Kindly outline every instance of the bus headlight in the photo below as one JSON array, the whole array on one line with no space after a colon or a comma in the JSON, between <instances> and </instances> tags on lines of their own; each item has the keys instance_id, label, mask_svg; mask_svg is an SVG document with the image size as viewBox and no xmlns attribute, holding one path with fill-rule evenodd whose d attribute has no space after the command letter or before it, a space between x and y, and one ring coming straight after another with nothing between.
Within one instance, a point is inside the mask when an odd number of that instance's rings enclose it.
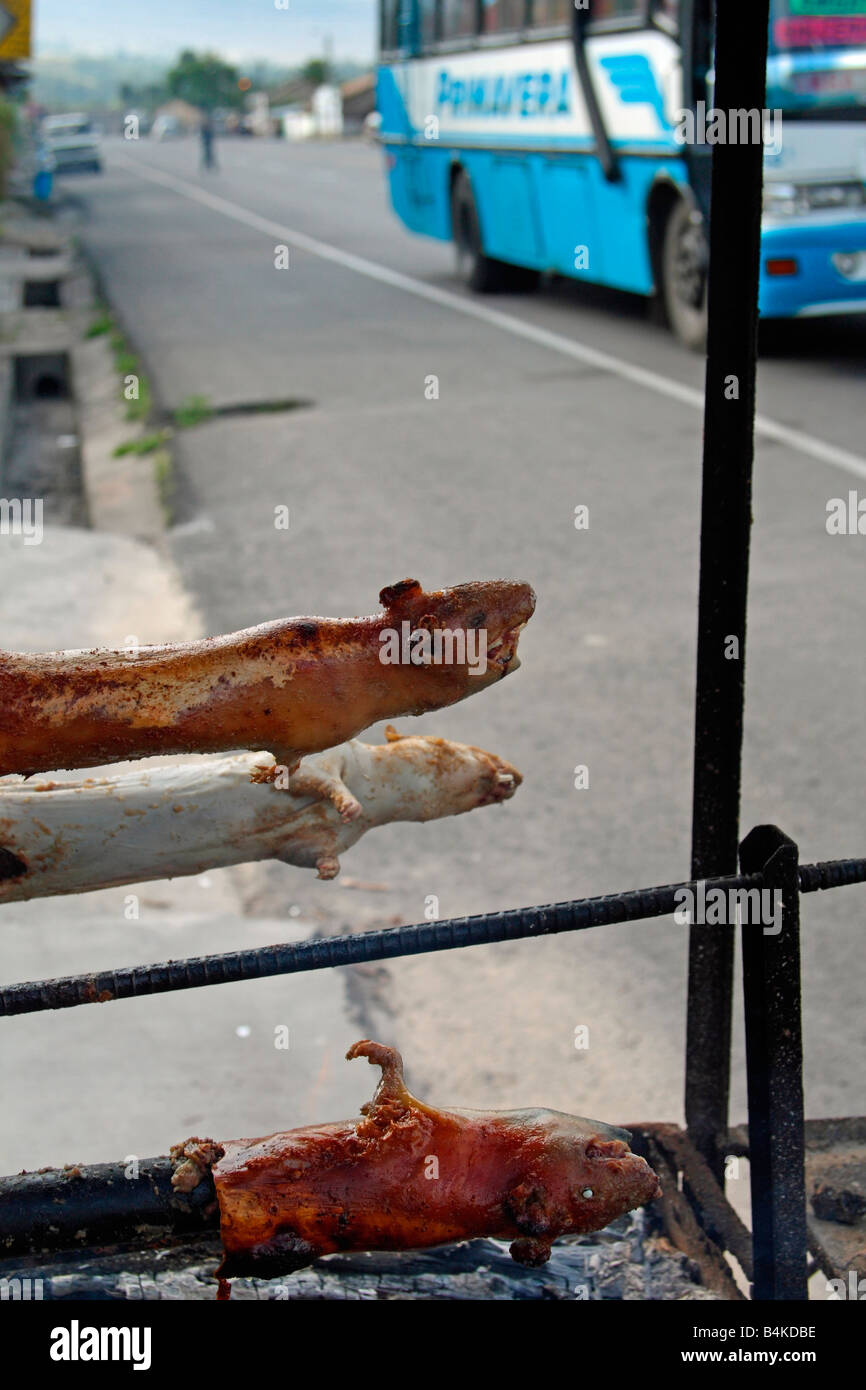
<instances>
[{"instance_id":1,"label":"bus headlight","mask_svg":"<svg viewBox=\"0 0 866 1390\"><path fill-rule=\"evenodd\" d=\"M777 182L769 182L764 185L763 198L763 210L766 215L782 217L796 215L806 210L800 204L797 187L792 184Z\"/></svg>"},{"instance_id":2,"label":"bus headlight","mask_svg":"<svg viewBox=\"0 0 866 1390\"><path fill-rule=\"evenodd\" d=\"M854 180L846 182L794 184L771 181L765 184L763 208L765 214L779 217L805 215L811 212L836 211L847 209L863 209L866 205L866 184Z\"/></svg>"},{"instance_id":3,"label":"bus headlight","mask_svg":"<svg viewBox=\"0 0 866 1390\"><path fill-rule=\"evenodd\" d=\"M856 251L854 252L838 252L833 254L831 258L834 267L841 276L850 281L866 281L866 251Z\"/></svg>"},{"instance_id":4,"label":"bus headlight","mask_svg":"<svg viewBox=\"0 0 866 1390\"><path fill-rule=\"evenodd\" d=\"M817 211L861 207L866 203L866 189L862 183L854 182L815 184L804 186L801 190L807 197L809 209Z\"/></svg>"}]
</instances>

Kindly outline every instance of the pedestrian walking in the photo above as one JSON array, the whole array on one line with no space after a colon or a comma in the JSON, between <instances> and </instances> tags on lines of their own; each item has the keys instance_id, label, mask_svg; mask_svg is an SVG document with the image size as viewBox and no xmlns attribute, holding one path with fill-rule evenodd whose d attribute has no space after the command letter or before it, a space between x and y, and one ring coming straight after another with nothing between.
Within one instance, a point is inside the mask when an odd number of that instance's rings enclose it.
<instances>
[{"instance_id":1,"label":"pedestrian walking","mask_svg":"<svg viewBox=\"0 0 866 1390\"><path fill-rule=\"evenodd\" d=\"M213 170L217 168L214 146L215 133L212 118L209 111L204 111L200 126L201 148L201 157L202 169Z\"/></svg>"}]
</instances>

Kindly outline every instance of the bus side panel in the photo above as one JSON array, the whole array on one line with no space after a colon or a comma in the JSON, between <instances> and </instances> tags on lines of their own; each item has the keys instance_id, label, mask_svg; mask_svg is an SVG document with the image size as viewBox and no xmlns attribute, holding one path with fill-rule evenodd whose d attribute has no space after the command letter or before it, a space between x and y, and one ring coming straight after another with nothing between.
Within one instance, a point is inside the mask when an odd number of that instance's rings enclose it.
<instances>
[{"instance_id":1,"label":"bus side panel","mask_svg":"<svg viewBox=\"0 0 866 1390\"><path fill-rule=\"evenodd\" d=\"M397 70L388 66L381 66L377 73L376 103L381 119L381 136L386 140L390 135L402 141L408 140L414 132L404 97L397 80ZM404 64L401 73L401 79L404 85L406 68Z\"/></svg>"},{"instance_id":2,"label":"bus side panel","mask_svg":"<svg viewBox=\"0 0 866 1390\"><path fill-rule=\"evenodd\" d=\"M528 158L519 152L502 154L489 150L452 149L449 161L463 168L469 176L480 223L485 253L493 258L517 265L533 268L542 268L544 264L544 249L538 217L538 201Z\"/></svg>"},{"instance_id":3,"label":"bus side panel","mask_svg":"<svg viewBox=\"0 0 866 1390\"><path fill-rule=\"evenodd\" d=\"M447 153L385 143L385 156L391 202L394 212L412 232L447 241L451 239L451 225Z\"/></svg>"},{"instance_id":4,"label":"bus side panel","mask_svg":"<svg viewBox=\"0 0 866 1390\"><path fill-rule=\"evenodd\" d=\"M563 275L592 280L600 278L602 271L602 251L590 190L591 175L589 158L582 156L567 156L552 159L540 155L536 159L536 178L540 211L544 234L546 267Z\"/></svg>"},{"instance_id":5,"label":"bus side panel","mask_svg":"<svg viewBox=\"0 0 866 1390\"><path fill-rule=\"evenodd\" d=\"M425 209L425 224L423 230L426 234L440 240L452 241L451 192L453 153L446 148L441 149L435 148L428 154L429 174L428 199Z\"/></svg>"},{"instance_id":6,"label":"bus side panel","mask_svg":"<svg viewBox=\"0 0 866 1390\"><path fill-rule=\"evenodd\" d=\"M647 210L653 185L662 176L682 187L687 188L686 174L681 161L629 156L622 156L620 160L621 180L612 183L607 181L597 160L591 159L591 198L600 227L604 229L596 256L590 247L590 278L599 280L610 287L644 295L652 294L654 286L649 243Z\"/></svg>"},{"instance_id":7,"label":"bus side panel","mask_svg":"<svg viewBox=\"0 0 866 1390\"><path fill-rule=\"evenodd\" d=\"M479 212L486 254L528 268L547 270L647 296L654 290L648 238L646 211L653 182L663 173L670 181L685 185L685 171L678 161L624 156L621 161L622 179L616 183L606 181L596 155L533 153L498 156L485 152L454 151L454 156L469 173Z\"/></svg>"},{"instance_id":8,"label":"bus side panel","mask_svg":"<svg viewBox=\"0 0 866 1390\"><path fill-rule=\"evenodd\" d=\"M497 259L536 268L543 264L544 254L537 219L537 202L529 159L518 155L501 155L493 154L467 161L479 210L486 253Z\"/></svg>"},{"instance_id":9,"label":"bus side panel","mask_svg":"<svg viewBox=\"0 0 866 1390\"><path fill-rule=\"evenodd\" d=\"M380 138L383 146L392 207L403 223L414 232L446 240L451 239L449 181L449 160L447 152L432 145L412 145L414 130L401 87L408 79L405 69L382 66L377 73L377 108L381 116Z\"/></svg>"}]
</instances>

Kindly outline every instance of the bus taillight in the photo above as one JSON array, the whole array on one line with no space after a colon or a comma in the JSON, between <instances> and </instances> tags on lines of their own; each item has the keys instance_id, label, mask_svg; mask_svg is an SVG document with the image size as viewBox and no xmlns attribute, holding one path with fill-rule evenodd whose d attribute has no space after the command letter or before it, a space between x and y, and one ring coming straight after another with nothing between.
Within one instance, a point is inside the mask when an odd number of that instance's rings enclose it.
<instances>
[{"instance_id":1,"label":"bus taillight","mask_svg":"<svg viewBox=\"0 0 866 1390\"><path fill-rule=\"evenodd\" d=\"M799 274L799 262L794 258L769 258L765 263L766 272L770 276L776 277L795 276Z\"/></svg>"}]
</instances>

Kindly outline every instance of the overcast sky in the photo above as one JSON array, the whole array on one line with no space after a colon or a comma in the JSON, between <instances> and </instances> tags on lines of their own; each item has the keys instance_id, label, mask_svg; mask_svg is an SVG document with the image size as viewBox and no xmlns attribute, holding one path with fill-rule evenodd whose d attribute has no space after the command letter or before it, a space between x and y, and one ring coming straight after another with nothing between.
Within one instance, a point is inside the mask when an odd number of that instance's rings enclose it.
<instances>
[{"instance_id":1,"label":"overcast sky","mask_svg":"<svg viewBox=\"0 0 866 1390\"><path fill-rule=\"evenodd\" d=\"M53 52L111 54L120 51L172 57L182 48L211 49L232 60L264 59L275 64L291 66L323 50L326 37L332 37L334 56L369 61L374 55L377 0L288 0L288 8L277 8L286 0L34 0L35 37L34 56Z\"/></svg>"}]
</instances>

